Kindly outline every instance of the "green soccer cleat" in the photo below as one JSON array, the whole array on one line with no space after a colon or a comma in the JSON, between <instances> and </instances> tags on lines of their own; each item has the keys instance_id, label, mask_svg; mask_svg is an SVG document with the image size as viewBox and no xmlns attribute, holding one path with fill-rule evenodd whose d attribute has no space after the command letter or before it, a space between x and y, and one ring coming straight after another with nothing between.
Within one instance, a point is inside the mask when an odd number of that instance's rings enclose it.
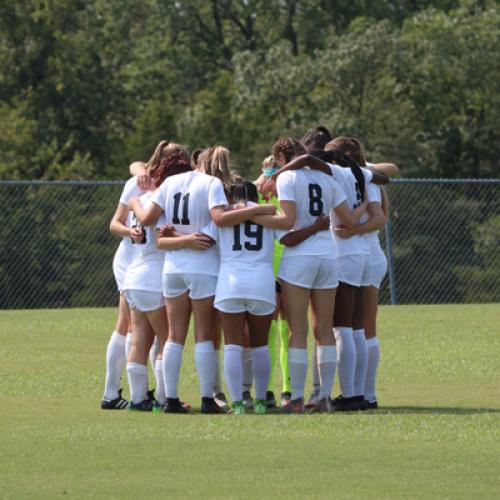
<instances>
[{"instance_id":1,"label":"green soccer cleat","mask_svg":"<svg viewBox=\"0 0 500 500\"><path fill-rule=\"evenodd\" d=\"M244 415L246 412L245 406L243 402L244 401L234 401L231 405L231 409L230 413L236 415Z\"/></svg>"},{"instance_id":2,"label":"green soccer cleat","mask_svg":"<svg viewBox=\"0 0 500 500\"><path fill-rule=\"evenodd\" d=\"M254 402L254 413L257 414L262 415L267 413L267 404L265 400L259 399L255 399Z\"/></svg>"}]
</instances>

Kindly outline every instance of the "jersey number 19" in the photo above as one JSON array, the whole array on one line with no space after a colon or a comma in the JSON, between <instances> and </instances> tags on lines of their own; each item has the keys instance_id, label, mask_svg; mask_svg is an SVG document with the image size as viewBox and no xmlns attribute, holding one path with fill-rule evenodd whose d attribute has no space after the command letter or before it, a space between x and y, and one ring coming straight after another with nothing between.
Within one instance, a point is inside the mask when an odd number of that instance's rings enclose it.
<instances>
[{"instance_id":1,"label":"jersey number 19","mask_svg":"<svg viewBox=\"0 0 500 500\"><path fill-rule=\"evenodd\" d=\"M244 235L251 240L245 241L244 245L245 249L252 251L258 251L262 249L263 239L263 226L246 221L244 224ZM242 224L234 226L234 243L232 247L233 251L238 251L242 250L241 237L240 233Z\"/></svg>"}]
</instances>

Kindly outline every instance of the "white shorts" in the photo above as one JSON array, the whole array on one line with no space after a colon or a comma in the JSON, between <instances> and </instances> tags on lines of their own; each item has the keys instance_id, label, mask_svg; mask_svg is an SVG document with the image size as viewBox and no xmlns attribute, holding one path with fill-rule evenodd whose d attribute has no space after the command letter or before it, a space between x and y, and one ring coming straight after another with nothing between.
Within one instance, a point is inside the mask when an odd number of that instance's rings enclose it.
<instances>
[{"instance_id":1,"label":"white shorts","mask_svg":"<svg viewBox=\"0 0 500 500\"><path fill-rule=\"evenodd\" d=\"M278 278L290 284L309 289L333 289L338 287L338 279L336 263L335 259L312 256L295 256L290 258L282 258L279 266Z\"/></svg>"},{"instance_id":2,"label":"white shorts","mask_svg":"<svg viewBox=\"0 0 500 500\"><path fill-rule=\"evenodd\" d=\"M260 316L264 316L273 314L276 306L266 301L254 299L248 299L233 298L229 299L222 299L214 303L214 307L220 311L226 313L233 314L247 312L254 315Z\"/></svg>"},{"instance_id":3,"label":"white shorts","mask_svg":"<svg viewBox=\"0 0 500 500\"><path fill-rule=\"evenodd\" d=\"M139 290L125 290L124 293L126 299L131 309L136 309L141 312L147 312L156 310L165 307L165 300L161 292L154 292Z\"/></svg>"},{"instance_id":4,"label":"white shorts","mask_svg":"<svg viewBox=\"0 0 500 500\"><path fill-rule=\"evenodd\" d=\"M371 266L370 255L359 254L357 255L348 255L337 257L337 262L339 281L356 287L369 286L371 279Z\"/></svg>"},{"instance_id":5,"label":"white shorts","mask_svg":"<svg viewBox=\"0 0 500 500\"><path fill-rule=\"evenodd\" d=\"M113 271L118 291L123 292L123 285L125 277L128 267L134 259L135 255L135 248L123 242L122 241L118 247L113 260Z\"/></svg>"},{"instance_id":6,"label":"white shorts","mask_svg":"<svg viewBox=\"0 0 500 500\"><path fill-rule=\"evenodd\" d=\"M177 298L189 290L189 298L195 300L204 299L215 295L217 280L216 276L198 274L184 273L179 274L163 274L163 293L166 298Z\"/></svg>"},{"instance_id":7,"label":"white shorts","mask_svg":"<svg viewBox=\"0 0 500 500\"><path fill-rule=\"evenodd\" d=\"M372 254L370 258L370 286L374 287L379 289L387 271L387 259L384 253L380 247L379 247L375 254Z\"/></svg>"}]
</instances>

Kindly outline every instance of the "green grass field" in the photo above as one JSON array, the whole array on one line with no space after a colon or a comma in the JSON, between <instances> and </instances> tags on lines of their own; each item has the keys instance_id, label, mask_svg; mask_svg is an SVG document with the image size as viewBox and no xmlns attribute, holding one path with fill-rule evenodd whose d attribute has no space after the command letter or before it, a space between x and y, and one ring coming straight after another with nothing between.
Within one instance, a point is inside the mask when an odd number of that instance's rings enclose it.
<instances>
[{"instance_id":1,"label":"green grass field","mask_svg":"<svg viewBox=\"0 0 500 500\"><path fill-rule=\"evenodd\" d=\"M379 328L383 351L379 379L380 411L349 414L290 416L178 416L101 411L99 405L103 386L105 348L115 320L116 310L0 311L0 424L1 434L0 477L0 498L160 498L164 497L257 498L283 497L303 498L500 498L500 305L469 305L465 306L402 306L381 308ZM193 365L192 338L185 353L181 389L182 398L197 405L198 386Z\"/></svg>"}]
</instances>

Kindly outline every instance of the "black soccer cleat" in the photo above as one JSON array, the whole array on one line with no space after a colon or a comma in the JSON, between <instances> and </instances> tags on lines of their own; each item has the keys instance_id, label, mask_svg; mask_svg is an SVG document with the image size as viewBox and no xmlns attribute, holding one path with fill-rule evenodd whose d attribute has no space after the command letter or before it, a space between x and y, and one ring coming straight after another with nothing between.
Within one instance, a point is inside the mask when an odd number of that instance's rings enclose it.
<instances>
[{"instance_id":1,"label":"black soccer cleat","mask_svg":"<svg viewBox=\"0 0 500 500\"><path fill-rule=\"evenodd\" d=\"M123 398L122 397L122 389L119 389L118 393L118 397L112 400L108 400L104 399L101 402L101 409L106 410L123 410L128 408L130 402Z\"/></svg>"},{"instance_id":2,"label":"black soccer cleat","mask_svg":"<svg viewBox=\"0 0 500 500\"><path fill-rule=\"evenodd\" d=\"M358 409L361 411L365 411L368 409L366 399L365 401L364 396L356 396L354 397L357 402L358 406Z\"/></svg>"},{"instance_id":3,"label":"black soccer cleat","mask_svg":"<svg viewBox=\"0 0 500 500\"><path fill-rule=\"evenodd\" d=\"M166 398L166 402L163 406L163 412L166 413L174 413L185 414L189 413L189 409L184 405L182 403L179 399L180 398Z\"/></svg>"},{"instance_id":4,"label":"black soccer cleat","mask_svg":"<svg viewBox=\"0 0 500 500\"><path fill-rule=\"evenodd\" d=\"M202 397L202 402L200 412L203 414L226 414L227 412L219 406L216 402L214 398L206 397Z\"/></svg>"},{"instance_id":5,"label":"black soccer cleat","mask_svg":"<svg viewBox=\"0 0 500 500\"><path fill-rule=\"evenodd\" d=\"M155 404L155 400L150 400L152 399L148 398L136 404L131 401L130 401L129 405L128 410L132 412L136 411L147 412L152 412Z\"/></svg>"},{"instance_id":6,"label":"black soccer cleat","mask_svg":"<svg viewBox=\"0 0 500 500\"><path fill-rule=\"evenodd\" d=\"M359 408L358 402L356 397L349 397L347 398L340 395L332 401L333 405L333 410L337 412L344 412L357 411L361 408Z\"/></svg>"},{"instance_id":7,"label":"black soccer cleat","mask_svg":"<svg viewBox=\"0 0 500 500\"><path fill-rule=\"evenodd\" d=\"M365 400L366 409L369 410L374 410L378 409L378 404L377 400L371 401Z\"/></svg>"},{"instance_id":8,"label":"black soccer cleat","mask_svg":"<svg viewBox=\"0 0 500 500\"><path fill-rule=\"evenodd\" d=\"M266 394L266 408L269 409L273 409L277 407L277 405L275 395L273 391L267 391Z\"/></svg>"}]
</instances>

